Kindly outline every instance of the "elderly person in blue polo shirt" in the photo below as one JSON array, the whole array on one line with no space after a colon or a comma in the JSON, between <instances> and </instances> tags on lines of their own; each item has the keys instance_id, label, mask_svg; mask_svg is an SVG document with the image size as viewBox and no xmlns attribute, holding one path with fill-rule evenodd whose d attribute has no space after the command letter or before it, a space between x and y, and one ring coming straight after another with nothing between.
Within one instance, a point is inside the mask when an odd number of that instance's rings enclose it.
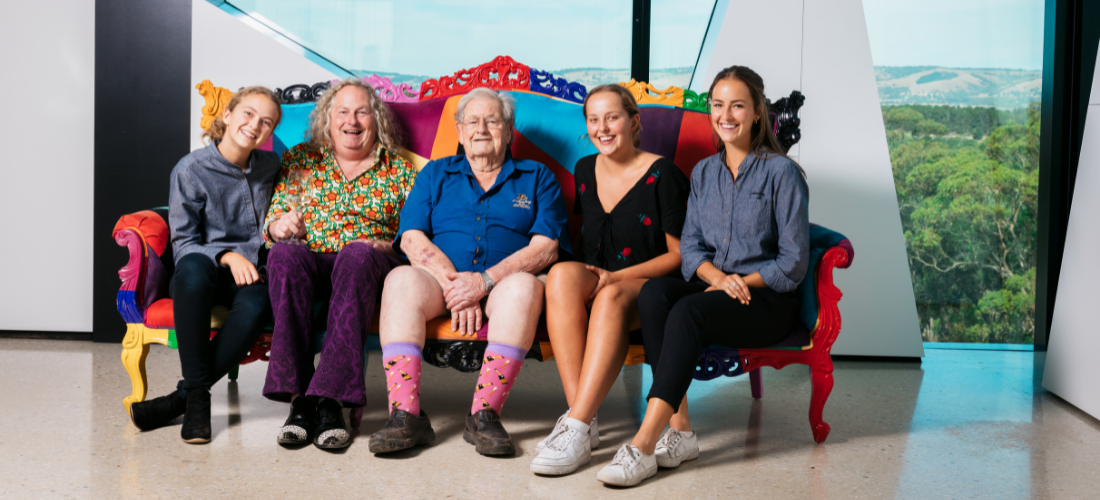
<instances>
[{"instance_id":1,"label":"elderly person in blue polo shirt","mask_svg":"<svg viewBox=\"0 0 1100 500\"><path fill-rule=\"evenodd\" d=\"M460 99L455 116L459 140L466 154L429 162L419 174L403 208L394 249L407 256L412 265L394 269L386 279L383 291L380 331L390 410L389 422L369 439L371 453L391 452L433 442L436 436L426 415L420 409L420 376L427 321L450 313L452 330L475 341L484 321L488 321L488 344L463 435L483 455L513 455L515 450L510 437L499 421L499 414L533 339L543 303L544 285L536 275L556 261L566 225L566 210L559 183L549 169L538 162L512 159L507 152L514 135L515 103L509 95L477 88Z\"/></svg>"}]
</instances>

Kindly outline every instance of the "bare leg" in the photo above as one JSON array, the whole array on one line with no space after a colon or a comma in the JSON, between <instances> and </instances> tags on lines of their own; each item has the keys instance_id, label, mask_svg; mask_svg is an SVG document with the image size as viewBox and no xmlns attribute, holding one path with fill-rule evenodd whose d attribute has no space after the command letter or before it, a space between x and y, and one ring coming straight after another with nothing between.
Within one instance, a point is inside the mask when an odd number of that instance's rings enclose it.
<instances>
[{"instance_id":1,"label":"bare leg","mask_svg":"<svg viewBox=\"0 0 1100 500\"><path fill-rule=\"evenodd\" d=\"M380 321L380 341L383 346L393 342L411 343L423 347L426 335L426 322L446 313L443 292L436 279L427 272L411 266L401 266L392 270L386 278L383 290Z\"/></svg>"},{"instance_id":2,"label":"bare leg","mask_svg":"<svg viewBox=\"0 0 1100 500\"><path fill-rule=\"evenodd\" d=\"M621 370L629 345L629 330L639 327L639 316L637 306L637 297L646 280L639 279L615 283L601 290L593 304L579 385L570 412L570 417L585 423L590 422L610 390Z\"/></svg>"},{"instance_id":3,"label":"bare leg","mask_svg":"<svg viewBox=\"0 0 1100 500\"><path fill-rule=\"evenodd\" d=\"M486 303L485 314L489 318L488 337L489 342L503 344L527 350L532 344L539 317L541 313L544 294L544 286L540 280L531 274L520 272L505 277L490 294Z\"/></svg>"},{"instance_id":4,"label":"bare leg","mask_svg":"<svg viewBox=\"0 0 1100 500\"><path fill-rule=\"evenodd\" d=\"M546 286L547 328L556 363L568 403L572 408L581 375L589 329L589 317L586 305L590 294L598 282L598 277L586 269L584 264L576 262L564 262L554 266L549 273Z\"/></svg>"},{"instance_id":5,"label":"bare leg","mask_svg":"<svg viewBox=\"0 0 1100 500\"><path fill-rule=\"evenodd\" d=\"M641 427L632 441L631 444L639 449L643 454L650 455L654 454L656 444L664 430L665 425L667 424L674 413L673 407L666 402L658 398L654 397L649 399L647 407L646 414Z\"/></svg>"},{"instance_id":6,"label":"bare leg","mask_svg":"<svg viewBox=\"0 0 1100 500\"><path fill-rule=\"evenodd\" d=\"M680 432L691 432L692 430L689 420L688 403L685 395L680 405L678 412L673 415L670 420L670 426Z\"/></svg>"}]
</instances>

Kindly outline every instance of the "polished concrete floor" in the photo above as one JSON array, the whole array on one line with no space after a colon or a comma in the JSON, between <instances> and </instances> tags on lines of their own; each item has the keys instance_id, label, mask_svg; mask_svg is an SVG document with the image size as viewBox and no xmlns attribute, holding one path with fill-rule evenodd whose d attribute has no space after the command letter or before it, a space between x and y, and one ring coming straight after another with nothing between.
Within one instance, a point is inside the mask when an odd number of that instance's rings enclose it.
<instances>
[{"instance_id":1,"label":"polished concrete floor","mask_svg":"<svg viewBox=\"0 0 1100 500\"><path fill-rule=\"evenodd\" d=\"M367 380L369 400L362 433L346 451L336 454L309 447L293 450L277 446L274 435L289 411L287 405L269 402L260 395L266 364L245 365L236 384L220 383L213 389L213 442L203 447L180 442L178 424L144 434L131 426L120 403L131 387L119 359L120 346L78 342L0 339L0 499L17 498L514 498L808 498L812 499L883 498L1099 498L1100 490L1100 422L1041 389L1042 353L928 350L923 363L837 361L835 388L824 413L833 430L825 445L814 444L807 420L810 386L806 367L764 371L764 399L753 401L746 377L693 384L689 397L702 451L699 459L660 473L636 489L622 490L603 486L594 476L636 429L643 409L641 396L650 384L648 370L627 366L600 413L602 444L591 464L573 475L559 478L536 477L527 470L536 442L549 432L565 405L554 363L528 362L505 409L503 418L521 452L508 460L480 457L462 438L462 419L477 375L426 367L422 397L439 437L435 445L383 457L368 453L365 437L384 424L386 403L378 354L372 355ZM154 345L147 362L152 397L170 391L180 369L175 351Z\"/></svg>"}]
</instances>

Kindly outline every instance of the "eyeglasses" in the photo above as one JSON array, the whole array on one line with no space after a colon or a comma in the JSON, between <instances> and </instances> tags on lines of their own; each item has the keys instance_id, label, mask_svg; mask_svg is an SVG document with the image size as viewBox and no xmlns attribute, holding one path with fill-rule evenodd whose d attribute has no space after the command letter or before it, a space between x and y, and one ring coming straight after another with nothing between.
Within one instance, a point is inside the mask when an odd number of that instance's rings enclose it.
<instances>
[{"instance_id":1,"label":"eyeglasses","mask_svg":"<svg viewBox=\"0 0 1100 500\"><path fill-rule=\"evenodd\" d=\"M504 124L504 120L497 117L482 118L472 117L467 117L462 123L465 128L478 128L483 121L489 129L497 130L502 128Z\"/></svg>"}]
</instances>

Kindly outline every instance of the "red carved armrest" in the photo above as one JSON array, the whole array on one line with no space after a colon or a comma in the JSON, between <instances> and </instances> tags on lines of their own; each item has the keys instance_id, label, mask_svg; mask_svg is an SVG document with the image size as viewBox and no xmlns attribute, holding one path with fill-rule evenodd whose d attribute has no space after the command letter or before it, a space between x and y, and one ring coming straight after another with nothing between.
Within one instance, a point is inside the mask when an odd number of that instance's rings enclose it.
<instances>
[{"instance_id":1,"label":"red carved armrest","mask_svg":"<svg viewBox=\"0 0 1100 500\"><path fill-rule=\"evenodd\" d=\"M819 350L828 356L837 338L841 328L841 316L837 305L844 294L835 286L833 278L833 269L838 268L848 268L851 264L853 253L851 245L846 240L839 245L829 248L823 255L816 271L816 284L819 308L818 323L812 335L815 350Z\"/></svg>"},{"instance_id":2,"label":"red carved armrest","mask_svg":"<svg viewBox=\"0 0 1100 500\"><path fill-rule=\"evenodd\" d=\"M166 288L168 276L160 258L166 248L169 238L168 226L160 215L153 211L142 211L122 216L114 227L112 235L118 245L127 248L130 255L126 265L118 271L122 283L116 301L117 308L126 323L143 323L145 309L161 296Z\"/></svg>"}]
</instances>

